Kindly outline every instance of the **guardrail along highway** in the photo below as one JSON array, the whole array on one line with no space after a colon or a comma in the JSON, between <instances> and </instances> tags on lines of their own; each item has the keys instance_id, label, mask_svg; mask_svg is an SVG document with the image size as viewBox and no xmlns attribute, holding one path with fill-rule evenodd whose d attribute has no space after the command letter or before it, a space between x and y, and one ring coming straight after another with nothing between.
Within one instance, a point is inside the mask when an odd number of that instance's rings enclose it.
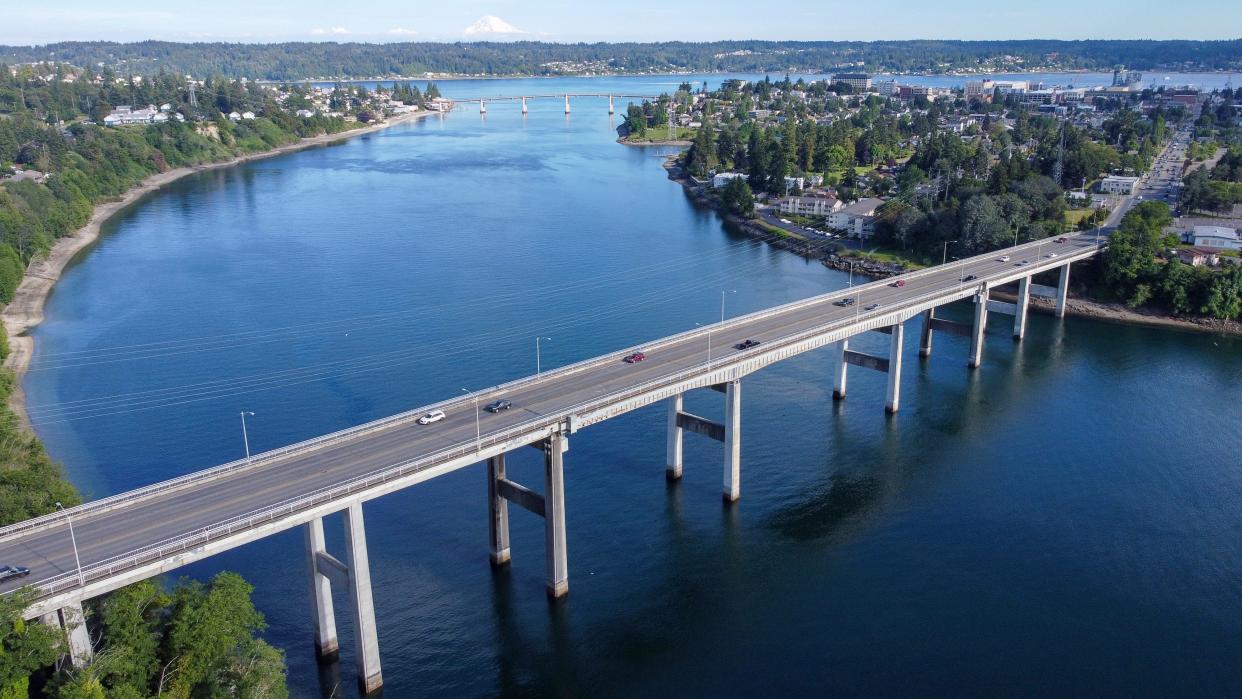
<instances>
[{"instance_id":1,"label":"guardrail along highway","mask_svg":"<svg viewBox=\"0 0 1242 699\"><path fill-rule=\"evenodd\" d=\"M682 474L682 436L687 429L723 442L723 496L730 503L740 496L741 379L767 365L830 344L836 353L835 390L844 398L849 365L888 372L887 410L899 410L904 322L921 315L920 355L929 357L935 331L970 336L969 366L980 365L989 313L1012 315L1015 338L1022 339L1030 295L1056 297L1058 315L1063 314L1070 264L1094 256L1103 248L1096 233L1031 243L784 305L658 340L335 433L0 529L0 561L30 567L30 576L0 587L7 594L21 584L33 585L37 594L26 615L67 626L73 659L86 662L92 652L80 621L81 601L294 526L304 527L317 625L317 651L328 657L338 649L331 590L335 584L350 591L360 683L365 692L382 685L361 504L369 500L486 459L488 463L492 562L498 566L509 562L507 503L513 503L545 517L548 594L558 597L568 592L562 466L570 435L595 423L662 400L668 408L667 475L674 480ZM545 451L544 483L539 493L506 478L504 454L529 444ZM683 412L682 393L703 387L723 392L727 409L723 425ZM324 550L323 516L344 511L347 556L339 560ZM849 349L849 337L868 331L887 332L891 337L889 356L866 355ZM953 323L934 316L937 306L973 298L974 323ZM1018 281L1018 302L1009 305L988 298L991 288ZM1060 271L1058 287L1038 287L1030 282L1033 274ZM476 409L503 397L513 408L495 413L481 412L476 429ZM431 424L418 424L418 418L437 409L447 417ZM646 359L631 363L622 360L639 351Z\"/></svg>"}]
</instances>

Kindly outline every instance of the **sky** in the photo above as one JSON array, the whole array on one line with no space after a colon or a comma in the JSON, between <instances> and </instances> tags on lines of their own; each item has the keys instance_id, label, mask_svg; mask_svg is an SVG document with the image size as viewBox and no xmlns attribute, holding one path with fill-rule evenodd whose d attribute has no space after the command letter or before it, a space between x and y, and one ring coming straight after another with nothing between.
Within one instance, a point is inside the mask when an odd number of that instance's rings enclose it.
<instances>
[{"instance_id":1,"label":"sky","mask_svg":"<svg viewBox=\"0 0 1242 699\"><path fill-rule=\"evenodd\" d=\"M634 41L746 39L809 40L1083 38L1221 39L1242 38L1242 0L1049 0L1014 2L999 0L725 0L438 0L370 0L358 3L324 0L214 0L210 2L178 2L167 0L51 0L0 0L0 43L23 45L69 40L276 41L443 41L522 38L549 41Z\"/></svg>"}]
</instances>

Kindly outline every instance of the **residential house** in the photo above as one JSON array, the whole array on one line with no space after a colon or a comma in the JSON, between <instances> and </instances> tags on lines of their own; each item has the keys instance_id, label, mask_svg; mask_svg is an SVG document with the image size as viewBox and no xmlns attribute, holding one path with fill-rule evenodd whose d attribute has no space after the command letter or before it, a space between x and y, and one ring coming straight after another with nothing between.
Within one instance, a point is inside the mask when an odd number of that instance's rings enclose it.
<instances>
[{"instance_id":1,"label":"residential house","mask_svg":"<svg viewBox=\"0 0 1242 699\"><path fill-rule=\"evenodd\" d=\"M717 188L721 188L725 186L732 180L740 178L745 181L747 177L745 174L739 173L726 172L724 173L717 173L713 175L711 183L713 189Z\"/></svg>"},{"instance_id":2,"label":"residential house","mask_svg":"<svg viewBox=\"0 0 1242 699\"><path fill-rule=\"evenodd\" d=\"M865 198L850 204L831 214L827 218L827 225L833 229L845 231L848 236L861 239L870 237L874 231L874 219L876 210L884 204L883 200L875 198Z\"/></svg>"},{"instance_id":3,"label":"residential house","mask_svg":"<svg viewBox=\"0 0 1242 699\"><path fill-rule=\"evenodd\" d=\"M845 205L839 200L834 197L826 195L790 196L784 197L779 200L779 211L783 214L793 214L803 216L827 216L841 210Z\"/></svg>"}]
</instances>

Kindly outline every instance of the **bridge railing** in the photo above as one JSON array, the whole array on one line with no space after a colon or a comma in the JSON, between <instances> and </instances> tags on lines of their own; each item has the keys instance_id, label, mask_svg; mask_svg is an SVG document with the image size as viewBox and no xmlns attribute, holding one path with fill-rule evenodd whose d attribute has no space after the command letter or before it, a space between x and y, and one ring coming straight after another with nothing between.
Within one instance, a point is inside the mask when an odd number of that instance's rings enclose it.
<instances>
[{"instance_id":1,"label":"bridge railing","mask_svg":"<svg viewBox=\"0 0 1242 699\"><path fill-rule=\"evenodd\" d=\"M771 343L734 355L730 361L699 363L611 393L583 401L562 411L555 416L533 421L463 441L439 451L375 470L369 473L206 526L130 552L97 562L82 570L81 577L87 582L167 559L176 555L324 504L345 499L355 494L453 460L563 423L572 415L589 412L701 376L733 367L761 354L775 351L827 333L866 321L893 316L946 296L946 291L942 289L923 293L882 309L833 320ZM75 588L79 583L79 574L75 570L33 583L44 597ZM736 326L762 312L727 320L726 327ZM853 293L888 282L882 280L851 289ZM1045 260L1044 267L1055 267L1062 263ZM960 291L972 290L973 285L966 285Z\"/></svg>"}]
</instances>

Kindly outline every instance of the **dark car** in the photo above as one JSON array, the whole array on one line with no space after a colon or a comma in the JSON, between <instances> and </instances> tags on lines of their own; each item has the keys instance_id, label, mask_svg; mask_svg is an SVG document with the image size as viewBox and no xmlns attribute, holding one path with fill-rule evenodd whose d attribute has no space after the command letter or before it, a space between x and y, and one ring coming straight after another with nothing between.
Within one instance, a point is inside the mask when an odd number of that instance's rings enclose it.
<instances>
[{"instance_id":1,"label":"dark car","mask_svg":"<svg viewBox=\"0 0 1242 699\"><path fill-rule=\"evenodd\" d=\"M636 352L624 358L623 361L627 363L635 363L643 361L646 359L645 353L640 351L641 352Z\"/></svg>"},{"instance_id":2,"label":"dark car","mask_svg":"<svg viewBox=\"0 0 1242 699\"><path fill-rule=\"evenodd\" d=\"M906 281L900 279L891 283L890 286L896 288L901 288L906 285Z\"/></svg>"},{"instance_id":3,"label":"dark car","mask_svg":"<svg viewBox=\"0 0 1242 699\"><path fill-rule=\"evenodd\" d=\"M968 282L973 281L977 279L977 275L967 275L960 280L963 282Z\"/></svg>"},{"instance_id":4,"label":"dark car","mask_svg":"<svg viewBox=\"0 0 1242 699\"><path fill-rule=\"evenodd\" d=\"M497 413L503 410L509 410L512 406L511 400L506 399L499 399L489 404L484 408L491 413Z\"/></svg>"},{"instance_id":5,"label":"dark car","mask_svg":"<svg viewBox=\"0 0 1242 699\"><path fill-rule=\"evenodd\" d=\"M872 311L880 308L881 304L877 303L873 303L866 306L863 310Z\"/></svg>"},{"instance_id":6,"label":"dark car","mask_svg":"<svg viewBox=\"0 0 1242 699\"><path fill-rule=\"evenodd\" d=\"M734 345L735 349L740 350L745 350L759 345L761 343L759 341L752 339L748 339L743 342Z\"/></svg>"},{"instance_id":7,"label":"dark car","mask_svg":"<svg viewBox=\"0 0 1242 699\"><path fill-rule=\"evenodd\" d=\"M13 579L23 578L29 575L30 570L26 567L7 565L5 566L0 566L0 583Z\"/></svg>"},{"instance_id":8,"label":"dark car","mask_svg":"<svg viewBox=\"0 0 1242 699\"><path fill-rule=\"evenodd\" d=\"M1068 239L1065 237L1061 237L1056 239L1056 242L1061 244L1066 243Z\"/></svg>"},{"instance_id":9,"label":"dark car","mask_svg":"<svg viewBox=\"0 0 1242 699\"><path fill-rule=\"evenodd\" d=\"M847 307L852 305L856 302L854 298L845 298L834 302L834 305L842 307Z\"/></svg>"}]
</instances>

